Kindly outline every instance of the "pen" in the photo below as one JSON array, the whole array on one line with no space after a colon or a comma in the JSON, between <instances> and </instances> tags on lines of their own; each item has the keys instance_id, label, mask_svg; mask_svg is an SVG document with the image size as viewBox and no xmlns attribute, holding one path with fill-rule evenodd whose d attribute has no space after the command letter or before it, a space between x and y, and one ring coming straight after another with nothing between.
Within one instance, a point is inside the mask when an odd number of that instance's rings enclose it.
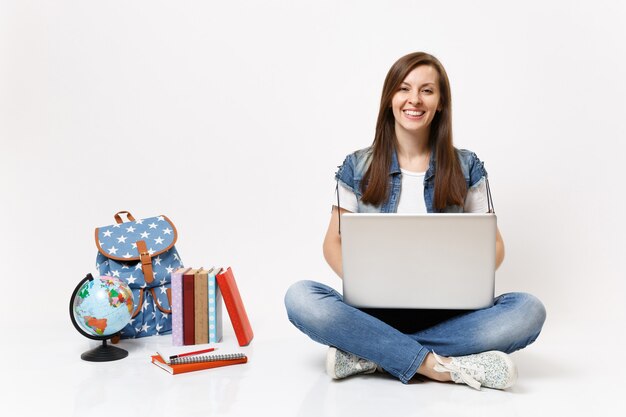
<instances>
[{"instance_id":1,"label":"pen","mask_svg":"<svg viewBox=\"0 0 626 417\"><path fill-rule=\"evenodd\" d=\"M204 353L211 352L215 350L215 348L209 348L207 349L184 353L176 355L173 355L168 358L171 360L180 357L182 357L196 355Z\"/></svg>"}]
</instances>

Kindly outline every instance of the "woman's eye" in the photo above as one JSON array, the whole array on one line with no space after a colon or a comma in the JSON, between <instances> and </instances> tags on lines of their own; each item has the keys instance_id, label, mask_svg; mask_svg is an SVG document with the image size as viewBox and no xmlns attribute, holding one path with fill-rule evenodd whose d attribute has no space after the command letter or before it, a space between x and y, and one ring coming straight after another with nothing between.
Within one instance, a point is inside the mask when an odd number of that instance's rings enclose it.
<instances>
[{"instance_id":1,"label":"woman's eye","mask_svg":"<svg viewBox=\"0 0 626 417\"><path fill-rule=\"evenodd\" d=\"M432 94L433 91L429 89L424 89L426 90L421 90L424 92L430 94Z\"/></svg>"},{"instance_id":2,"label":"woman's eye","mask_svg":"<svg viewBox=\"0 0 626 417\"><path fill-rule=\"evenodd\" d=\"M409 91L409 88L407 87L400 87L400 90L403 91Z\"/></svg>"}]
</instances>

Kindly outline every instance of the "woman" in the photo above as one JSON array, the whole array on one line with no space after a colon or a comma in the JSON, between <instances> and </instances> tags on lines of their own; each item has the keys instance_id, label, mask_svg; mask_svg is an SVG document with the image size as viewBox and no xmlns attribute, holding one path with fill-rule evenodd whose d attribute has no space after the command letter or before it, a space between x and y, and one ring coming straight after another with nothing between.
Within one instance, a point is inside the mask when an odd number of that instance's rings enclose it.
<instances>
[{"instance_id":1,"label":"woman","mask_svg":"<svg viewBox=\"0 0 626 417\"><path fill-rule=\"evenodd\" d=\"M290 322L314 340L329 346L326 370L335 379L383 370L406 383L418 374L433 380L465 383L477 389L482 386L504 390L514 384L517 376L516 367L507 354L529 345L538 337L545 319L545 308L536 297L523 293L502 294L495 299L493 307L474 311L396 310L357 309L344 303L341 295L328 286L311 281L302 281L290 286L285 301ZM487 174L482 163L473 152L453 148L451 122L451 94L447 75L441 63L431 55L419 52L401 57L390 69L384 84L373 146L350 154L336 174L338 199L342 207L334 206L323 246L325 259L338 276L342 277L341 239L339 232L339 212L396 212L400 213L463 212L484 213L488 211ZM503 262L505 245L498 230L496 240L496 268Z\"/></svg>"}]
</instances>

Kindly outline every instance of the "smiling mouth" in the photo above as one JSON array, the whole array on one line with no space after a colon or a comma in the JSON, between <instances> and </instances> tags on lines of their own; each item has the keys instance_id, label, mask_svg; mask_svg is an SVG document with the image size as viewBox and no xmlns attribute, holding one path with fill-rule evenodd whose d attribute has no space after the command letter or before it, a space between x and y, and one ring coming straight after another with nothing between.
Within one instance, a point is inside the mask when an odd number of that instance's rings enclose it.
<instances>
[{"instance_id":1,"label":"smiling mouth","mask_svg":"<svg viewBox=\"0 0 626 417\"><path fill-rule=\"evenodd\" d=\"M424 113L425 115L425 111L407 110L403 110L403 113L408 116L414 117L418 117L423 115Z\"/></svg>"}]
</instances>

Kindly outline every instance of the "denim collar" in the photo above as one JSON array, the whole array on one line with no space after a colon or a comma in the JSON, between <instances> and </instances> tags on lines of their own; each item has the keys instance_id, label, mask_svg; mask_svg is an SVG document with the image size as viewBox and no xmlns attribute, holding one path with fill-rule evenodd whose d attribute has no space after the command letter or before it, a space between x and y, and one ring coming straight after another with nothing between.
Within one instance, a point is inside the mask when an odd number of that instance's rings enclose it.
<instances>
[{"instance_id":1,"label":"denim collar","mask_svg":"<svg viewBox=\"0 0 626 417\"><path fill-rule=\"evenodd\" d=\"M434 176L435 172L436 152L431 152L429 162L429 166L425 174L424 181L428 180ZM394 150L392 153L392 159L389 174L390 175L400 174L401 172L399 165L397 154L397 151Z\"/></svg>"}]
</instances>

